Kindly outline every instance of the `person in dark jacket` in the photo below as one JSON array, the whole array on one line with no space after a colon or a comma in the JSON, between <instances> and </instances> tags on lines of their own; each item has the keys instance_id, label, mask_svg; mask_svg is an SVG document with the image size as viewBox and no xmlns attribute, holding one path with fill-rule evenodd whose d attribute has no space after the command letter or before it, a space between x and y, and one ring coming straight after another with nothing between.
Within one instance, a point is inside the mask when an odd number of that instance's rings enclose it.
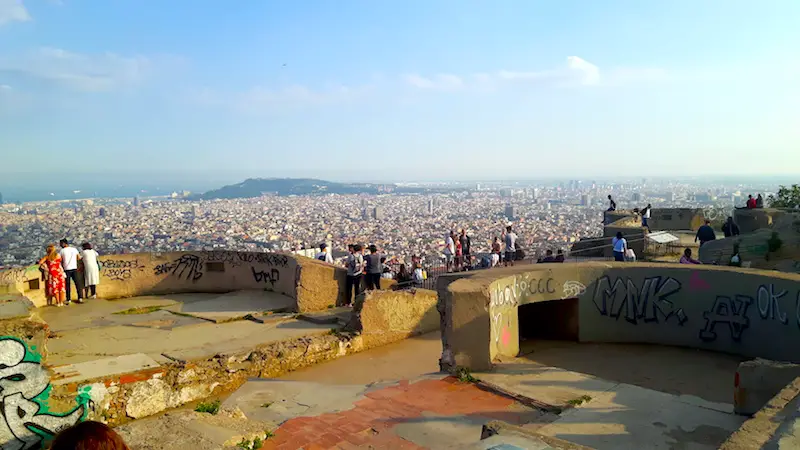
<instances>
[{"instance_id":1,"label":"person in dark jacket","mask_svg":"<svg viewBox=\"0 0 800 450\"><path fill-rule=\"evenodd\" d=\"M739 227L735 224L732 217L728 217L726 223L722 225L722 230L726 238L734 236L738 236L740 233Z\"/></svg>"},{"instance_id":2,"label":"person in dark jacket","mask_svg":"<svg viewBox=\"0 0 800 450\"><path fill-rule=\"evenodd\" d=\"M699 240L701 248L706 242L716 240L716 236L714 231L710 224L710 220L705 220L705 224L701 226L698 230L696 235L695 242Z\"/></svg>"}]
</instances>

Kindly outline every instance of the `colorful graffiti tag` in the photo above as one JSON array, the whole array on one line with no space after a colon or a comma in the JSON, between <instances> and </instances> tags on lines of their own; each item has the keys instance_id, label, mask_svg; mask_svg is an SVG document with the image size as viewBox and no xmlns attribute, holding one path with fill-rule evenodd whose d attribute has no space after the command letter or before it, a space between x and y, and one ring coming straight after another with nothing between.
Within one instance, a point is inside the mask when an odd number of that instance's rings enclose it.
<instances>
[{"instance_id":1,"label":"colorful graffiti tag","mask_svg":"<svg viewBox=\"0 0 800 450\"><path fill-rule=\"evenodd\" d=\"M60 431L73 425L83 419L87 411L88 396L78 397L78 405L71 411L65 414L59 414L49 411L47 400L51 389L49 374L41 365L41 357L35 352L35 348L29 349L24 342L14 337L0 337L0 396L2 396L2 422L0 426L0 448L7 450L24 450L40 448Z\"/></svg>"}]
</instances>

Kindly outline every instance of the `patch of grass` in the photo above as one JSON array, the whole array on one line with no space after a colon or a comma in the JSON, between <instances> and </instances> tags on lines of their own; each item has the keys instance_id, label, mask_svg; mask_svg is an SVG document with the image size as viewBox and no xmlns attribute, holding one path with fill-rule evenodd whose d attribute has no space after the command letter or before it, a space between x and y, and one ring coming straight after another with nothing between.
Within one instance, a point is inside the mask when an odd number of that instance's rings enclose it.
<instances>
[{"instance_id":1,"label":"patch of grass","mask_svg":"<svg viewBox=\"0 0 800 450\"><path fill-rule=\"evenodd\" d=\"M260 407L265 408L269 408L272 404L272 402L266 402L268 403L264 403L260 405Z\"/></svg>"},{"instance_id":2,"label":"patch of grass","mask_svg":"<svg viewBox=\"0 0 800 450\"><path fill-rule=\"evenodd\" d=\"M221 404L220 400L215 400L210 402L202 402L197 405L195 409L196 412L204 413L208 413L214 415L218 413Z\"/></svg>"},{"instance_id":3,"label":"patch of grass","mask_svg":"<svg viewBox=\"0 0 800 450\"><path fill-rule=\"evenodd\" d=\"M129 315L148 314L159 310L169 305L163 305L159 306L138 307L132 308L126 310L112 313L118 315Z\"/></svg>"},{"instance_id":4,"label":"patch of grass","mask_svg":"<svg viewBox=\"0 0 800 450\"><path fill-rule=\"evenodd\" d=\"M471 375L470 371L466 368L459 368L458 371L458 379L460 382L469 383L474 383L479 381L479 380Z\"/></svg>"},{"instance_id":5,"label":"patch of grass","mask_svg":"<svg viewBox=\"0 0 800 450\"><path fill-rule=\"evenodd\" d=\"M583 395L579 397L574 399L569 400L567 403L572 406L579 406L584 403L589 401L592 400L592 397L588 395Z\"/></svg>"},{"instance_id":6,"label":"patch of grass","mask_svg":"<svg viewBox=\"0 0 800 450\"><path fill-rule=\"evenodd\" d=\"M275 436L273 432L270 430L265 430L265 440L267 440Z\"/></svg>"}]
</instances>

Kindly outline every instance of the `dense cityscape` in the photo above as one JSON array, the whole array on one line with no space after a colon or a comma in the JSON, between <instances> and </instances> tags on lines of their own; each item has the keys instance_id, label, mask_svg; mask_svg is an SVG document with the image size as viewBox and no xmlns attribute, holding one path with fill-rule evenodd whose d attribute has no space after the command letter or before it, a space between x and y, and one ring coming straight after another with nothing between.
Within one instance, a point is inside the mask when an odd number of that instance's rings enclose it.
<instances>
[{"instance_id":1,"label":"dense cityscape","mask_svg":"<svg viewBox=\"0 0 800 450\"><path fill-rule=\"evenodd\" d=\"M332 248L334 257L341 258L350 243L375 244L388 256L402 261L419 254L427 264L440 264L446 233L466 229L473 241L473 253L488 252L493 238L500 235L506 225L512 224L522 247L529 256L540 255L547 249L568 251L571 244L583 238L597 236L602 233L602 212L607 206L607 195L612 195L621 209L643 207L649 202L655 207L704 207L714 215L723 215L735 205L742 206L748 194L762 193L765 197L778 186L659 184L644 179L636 183L608 184L575 180L549 184L489 183L455 186L448 194L409 195L387 194L284 196L269 195L245 199L187 200L188 192L175 193L166 197L140 197L120 199L93 199L7 204L0 206L0 266L30 265L41 256L46 245L65 238L76 244L89 241L102 254L222 249L260 251L289 251L314 248L325 242Z\"/></svg>"}]
</instances>

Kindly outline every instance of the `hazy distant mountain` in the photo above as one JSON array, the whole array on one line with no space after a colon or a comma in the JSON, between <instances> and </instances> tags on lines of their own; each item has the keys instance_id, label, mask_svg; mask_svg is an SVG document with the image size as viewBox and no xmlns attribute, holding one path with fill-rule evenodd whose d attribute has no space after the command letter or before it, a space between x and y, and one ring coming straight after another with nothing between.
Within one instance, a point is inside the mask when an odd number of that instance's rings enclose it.
<instances>
[{"instance_id":1,"label":"hazy distant mountain","mask_svg":"<svg viewBox=\"0 0 800 450\"><path fill-rule=\"evenodd\" d=\"M276 194L282 196L297 195L324 194L328 193L341 194L357 194L361 193L378 194L380 185L359 183L342 183L313 179L283 178L255 178L246 180L237 184L224 186L218 189L209 191L196 197L202 199L224 199L257 197L266 194Z\"/></svg>"}]
</instances>

